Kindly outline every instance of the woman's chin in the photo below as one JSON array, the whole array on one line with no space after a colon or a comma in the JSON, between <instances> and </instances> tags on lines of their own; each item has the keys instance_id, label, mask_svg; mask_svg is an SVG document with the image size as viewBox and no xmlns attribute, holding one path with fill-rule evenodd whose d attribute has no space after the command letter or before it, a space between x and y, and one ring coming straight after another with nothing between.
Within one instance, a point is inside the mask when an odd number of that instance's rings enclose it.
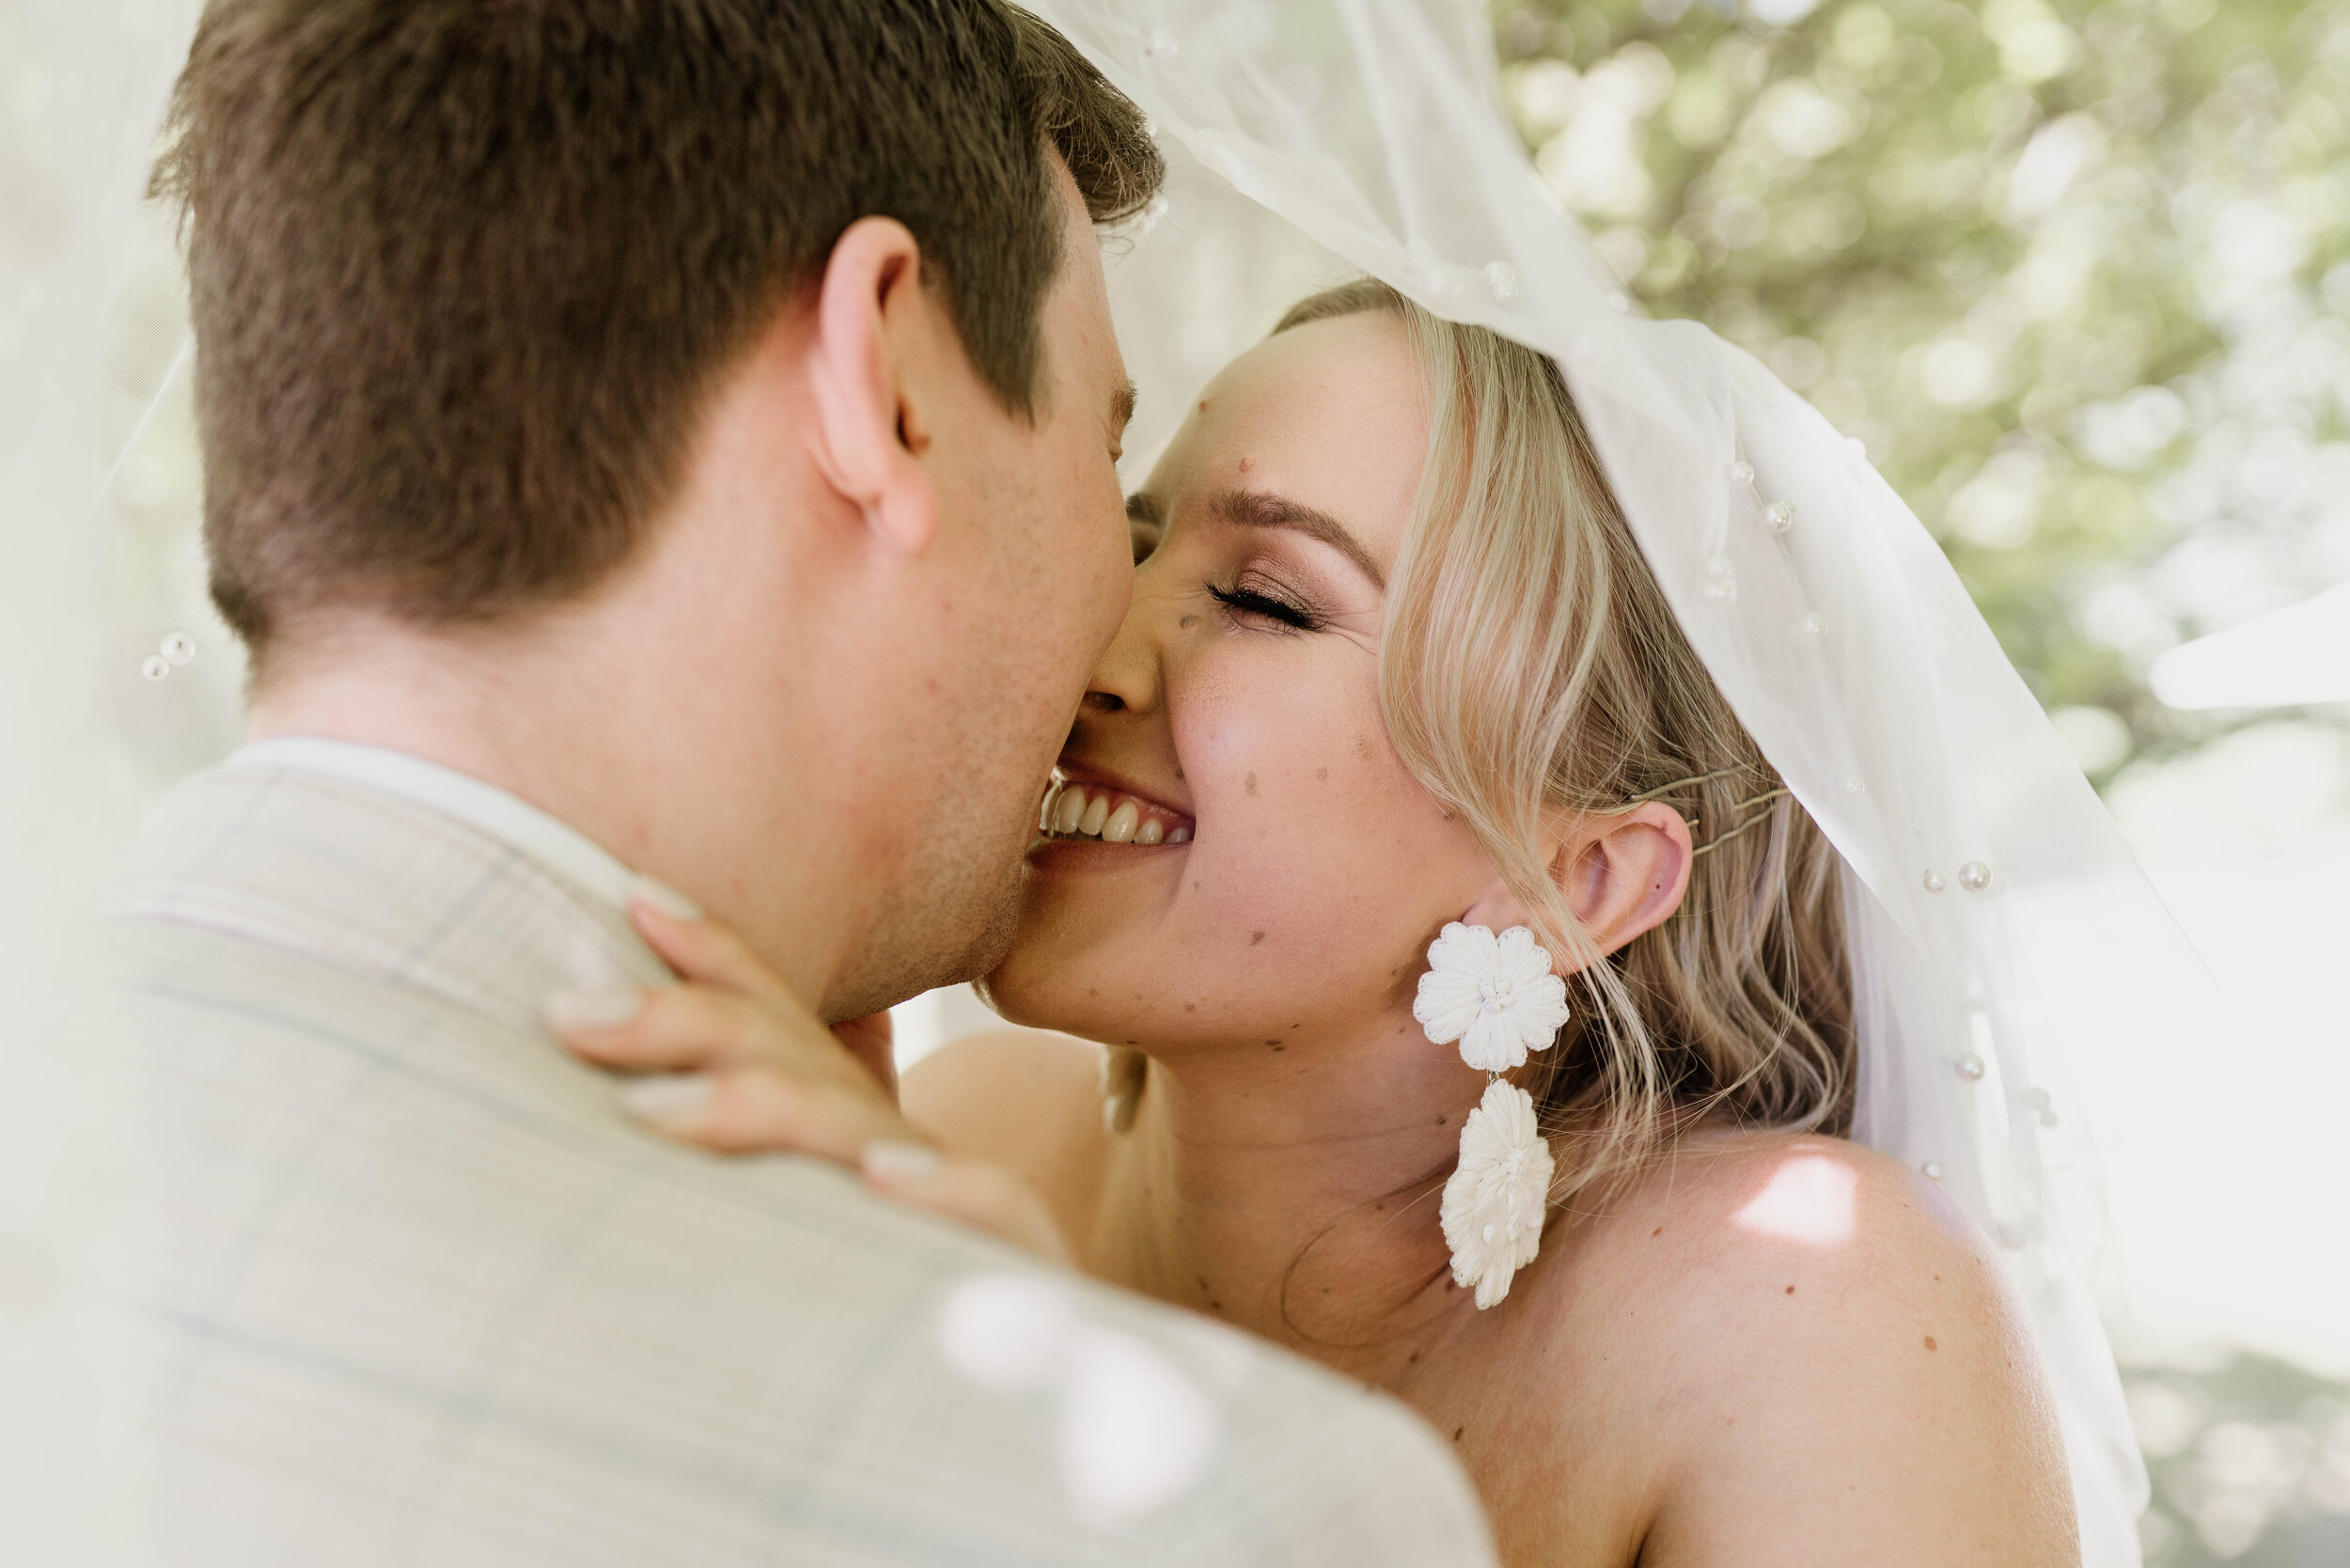
<instances>
[{"instance_id":1,"label":"woman's chin","mask_svg":"<svg viewBox=\"0 0 2350 1568\"><path fill-rule=\"evenodd\" d=\"M1110 971L1130 969L1139 934L1152 927L1179 889L1190 844L1141 845L1074 839L1038 840L1027 854L1029 870L1016 931L1004 956L981 982L992 1004L1010 1023L1077 1033L1099 1033L1082 1026L1099 1017L1105 997L1115 995L1135 1001L1130 974L1113 978Z\"/></svg>"},{"instance_id":2,"label":"woman's chin","mask_svg":"<svg viewBox=\"0 0 2350 1568\"><path fill-rule=\"evenodd\" d=\"M1048 930L1041 930L1032 905L1001 960L976 984L989 1006L1008 1023L1020 1027L1074 1032L1070 965ZM1080 996L1085 989L1080 980L1073 988Z\"/></svg>"},{"instance_id":3,"label":"woman's chin","mask_svg":"<svg viewBox=\"0 0 2350 1568\"><path fill-rule=\"evenodd\" d=\"M1079 906L1032 884L1014 938L999 963L979 983L991 1006L1010 1024L1103 1039L1131 1028L1132 1017L1110 1017L1115 997L1130 1011L1150 1000L1136 996L1132 975L1119 960L1122 952L1116 934L1123 926L1110 911Z\"/></svg>"}]
</instances>

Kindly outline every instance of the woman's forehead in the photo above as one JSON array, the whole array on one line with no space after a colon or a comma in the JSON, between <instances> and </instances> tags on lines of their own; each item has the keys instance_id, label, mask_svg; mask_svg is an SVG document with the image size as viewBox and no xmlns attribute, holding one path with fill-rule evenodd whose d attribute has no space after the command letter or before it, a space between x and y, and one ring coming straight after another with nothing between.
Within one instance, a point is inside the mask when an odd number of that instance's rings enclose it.
<instances>
[{"instance_id":1,"label":"woman's forehead","mask_svg":"<svg viewBox=\"0 0 2350 1568\"><path fill-rule=\"evenodd\" d=\"M1374 553L1389 559L1399 547L1424 460L1427 426L1425 387L1402 321L1382 311L1310 322L1268 338L1231 362L1204 390L1148 486L1154 498L1172 504L1193 490L1265 487L1342 517Z\"/></svg>"}]
</instances>

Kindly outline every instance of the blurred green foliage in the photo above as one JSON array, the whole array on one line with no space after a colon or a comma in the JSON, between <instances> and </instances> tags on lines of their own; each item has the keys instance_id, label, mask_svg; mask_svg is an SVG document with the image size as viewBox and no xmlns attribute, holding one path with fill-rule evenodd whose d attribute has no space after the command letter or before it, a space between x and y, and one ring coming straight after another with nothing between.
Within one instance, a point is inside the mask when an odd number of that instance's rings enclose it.
<instances>
[{"instance_id":1,"label":"blurred green foliage","mask_svg":"<svg viewBox=\"0 0 2350 1568\"><path fill-rule=\"evenodd\" d=\"M1508 101L1539 166L1648 311L1699 319L1754 352L1854 436L1941 541L1995 629L2094 780L2209 740L2232 716L2176 713L2154 700L2143 678L2161 651L2350 577L2350 7L2270 0L1750 0L1731 13L1724 0L1502 0L1494 8Z\"/></svg>"},{"instance_id":2,"label":"blurred green foliage","mask_svg":"<svg viewBox=\"0 0 2350 1568\"><path fill-rule=\"evenodd\" d=\"M2154 1486L2154 1502L2140 1525L2149 1568L2212 1568L2228 1561L2248 1568L2338 1568L2350 1561L2350 1389L2259 1354L2237 1354L2203 1367L2125 1367L2124 1383Z\"/></svg>"}]
</instances>

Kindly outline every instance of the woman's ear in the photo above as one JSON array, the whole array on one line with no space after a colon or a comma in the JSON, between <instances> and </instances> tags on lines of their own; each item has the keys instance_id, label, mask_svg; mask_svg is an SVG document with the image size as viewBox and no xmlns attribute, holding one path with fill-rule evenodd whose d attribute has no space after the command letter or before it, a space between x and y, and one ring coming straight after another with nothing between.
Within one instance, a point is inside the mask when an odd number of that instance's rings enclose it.
<instances>
[{"instance_id":1,"label":"woman's ear","mask_svg":"<svg viewBox=\"0 0 2350 1568\"><path fill-rule=\"evenodd\" d=\"M1552 862L1553 874L1600 952L1612 953L1665 921L1679 908L1685 895L1694 856L1690 827L1675 809L1660 802L1649 802L1622 814L1586 817L1578 830L1569 835Z\"/></svg>"},{"instance_id":2,"label":"woman's ear","mask_svg":"<svg viewBox=\"0 0 2350 1568\"><path fill-rule=\"evenodd\" d=\"M1600 953L1612 953L1669 917L1684 898L1694 855L1689 825L1670 807L1652 801L1621 814L1581 815L1562 820L1550 862L1551 874ZM1496 932L1531 921L1524 903L1498 879L1462 917L1465 923L1484 925ZM1558 964L1572 964L1571 955L1553 954Z\"/></svg>"},{"instance_id":3,"label":"woman's ear","mask_svg":"<svg viewBox=\"0 0 2350 1568\"><path fill-rule=\"evenodd\" d=\"M892 218L868 217L851 226L834 245L818 286L814 339L807 352L817 423L814 460L823 477L886 544L912 556L926 551L937 532L936 495L921 461L932 437L916 370L935 345L934 304L924 296L919 248L909 229Z\"/></svg>"}]
</instances>

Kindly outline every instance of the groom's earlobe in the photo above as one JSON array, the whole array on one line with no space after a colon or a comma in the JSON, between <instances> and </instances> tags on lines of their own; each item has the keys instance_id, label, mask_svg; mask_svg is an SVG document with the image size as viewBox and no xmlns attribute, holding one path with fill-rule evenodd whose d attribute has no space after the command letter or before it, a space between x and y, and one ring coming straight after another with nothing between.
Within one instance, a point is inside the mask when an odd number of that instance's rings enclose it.
<instances>
[{"instance_id":1,"label":"groom's earlobe","mask_svg":"<svg viewBox=\"0 0 2350 1568\"><path fill-rule=\"evenodd\" d=\"M875 217L852 225L836 243L818 286L809 369L816 419L813 458L827 482L862 515L868 526L889 546L911 556L924 552L936 535L936 495L921 462L932 436L916 386L908 381L922 337L932 329L920 281L921 255L912 233L895 220Z\"/></svg>"}]
</instances>

